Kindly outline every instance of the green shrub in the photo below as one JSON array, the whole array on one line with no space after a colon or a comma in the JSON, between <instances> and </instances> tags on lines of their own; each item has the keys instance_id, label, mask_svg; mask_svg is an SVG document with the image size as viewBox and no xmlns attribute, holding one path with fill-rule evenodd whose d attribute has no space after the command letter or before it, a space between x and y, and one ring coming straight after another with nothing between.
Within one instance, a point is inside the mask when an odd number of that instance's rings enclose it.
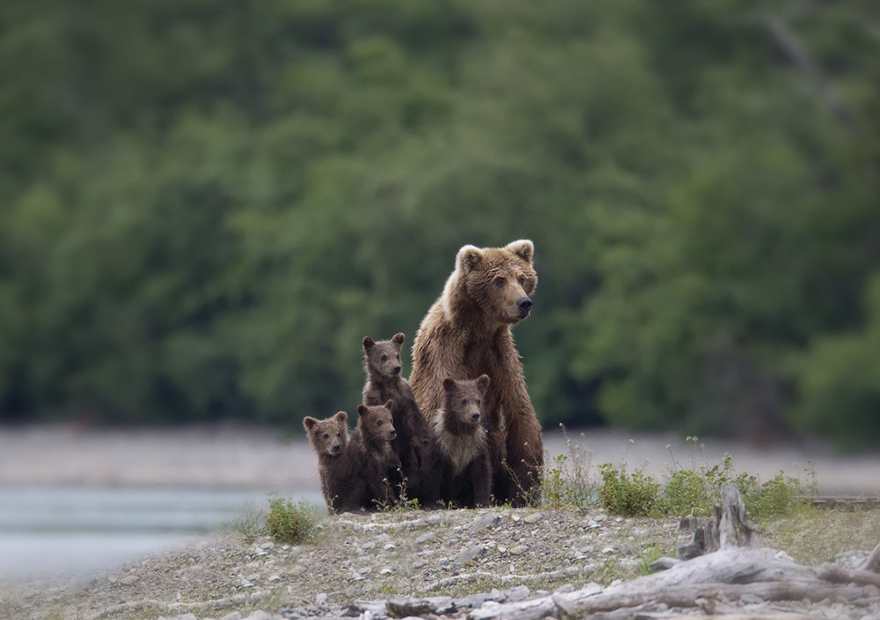
<instances>
[{"instance_id":1,"label":"green shrub","mask_svg":"<svg viewBox=\"0 0 880 620\"><path fill-rule=\"evenodd\" d=\"M605 509L611 512L625 516L645 516L653 513L658 504L660 485L654 479L640 471L628 473L625 465L615 466L609 462L599 466L602 479L602 486L599 491L600 500Z\"/></svg>"},{"instance_id":2,"label":"green shrub","mask_svg":"<svg viewBox=\"0 0 880 620\"><path fill-rule=\"evenodd\" d=\"M267 533L278 542L292 544L299 544L309 539L316 519L308 502L301 501L295 505L291 498L269 497L269 509L265 519Z\"/></svg>"}]
</instances>

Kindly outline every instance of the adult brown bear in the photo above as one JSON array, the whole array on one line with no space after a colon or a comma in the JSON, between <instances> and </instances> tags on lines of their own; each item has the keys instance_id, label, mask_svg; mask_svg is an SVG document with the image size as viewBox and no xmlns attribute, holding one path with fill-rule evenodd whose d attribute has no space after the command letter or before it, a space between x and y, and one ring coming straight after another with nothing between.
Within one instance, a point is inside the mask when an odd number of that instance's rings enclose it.
<instances>
[{"instance_id":1,"label":"adult brown bear","mask_svg":"<svg viewBox=\"0 0 880 620\"><path fill-rule=\"evenodd\" d=\"M430 420L443 405L445 379L473 379L483 374L490 376L490 385L485 397L484 409L493 465L493 496L497 503L511 502L515 507L540 501L540 485L544 459L541 429L528 394L519 355L513 341L511 328L529 315L532 304L531 295L537 286L537 276L533 268L534 245L530 240L519 240L500 248L478 248L468 244L458 251L455 269L447 281L443 293L430 309L416 335L413 348L413 366L410 383L422 414Z\"/></svg>"}]
</instances>

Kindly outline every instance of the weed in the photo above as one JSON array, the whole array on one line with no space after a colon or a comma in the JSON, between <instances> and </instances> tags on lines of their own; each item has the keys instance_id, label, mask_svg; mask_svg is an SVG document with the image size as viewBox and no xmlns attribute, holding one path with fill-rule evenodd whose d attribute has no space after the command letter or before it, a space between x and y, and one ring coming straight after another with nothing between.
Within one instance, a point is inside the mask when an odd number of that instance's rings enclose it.
<instances>
[{"instance_id":1,"label":"weed","mask_svg":"<svg viewBox=\"0 0 880 620\"><path fill-rule=\"evenodd\" d=\"M291 498L284 499L276 496L269 498L269 508L265 518L266 530L277 542L292 544L299 544L309 539L315 524L315 517L309 502L301 501L295 504Z\"/></svg>"},{"instance_id":2,"label":"weed","mask_svg":"<svg viewBox=\"0 0 880 620\"><path fill-rule=\"evenodd\" d=\"M227 529L242 536L248 543L252 542L265 533L266 529L265 514L257 505L250 503L244 506L241 514L235 518L227 525Z\"/></svg>"},{"instance_id":3,"label":"weed","mask_svg":"<svg viewBox=\"0 0 880 620\"><path fill-rule=\"evenodd\" d=\"M593 478L591 463L591 452L578 444L573 443L568 436L564 425L560 424L567 446L567 454L560 454L547 460L552 462L552 466L546 467L543 477L543 495L545 504L554 507L571 506L583 508L595 505L597 501L597 486Z\"/></svg>"},{"instance_id":4,"label":"weed","mask_svg":"<svg viewBox=\"0 0 880 620\"><path fill-rule=\"evenodd\" d=\"M599 466L603 483L599 493L602 504L608 511L625 516L646 516L654 514L659 499L660 485L652 478L640 470L629 474L624 463L618 466L608 463Z\"/></svg>"}]
</instances>

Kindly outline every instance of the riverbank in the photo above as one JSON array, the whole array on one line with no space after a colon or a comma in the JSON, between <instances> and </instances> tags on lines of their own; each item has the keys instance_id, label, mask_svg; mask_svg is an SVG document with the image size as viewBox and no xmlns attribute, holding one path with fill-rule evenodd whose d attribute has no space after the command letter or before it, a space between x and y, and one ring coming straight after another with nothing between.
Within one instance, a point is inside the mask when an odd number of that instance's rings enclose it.
<instances>
[{"instance_id":1,"label":"riverbank","mask_svg":"<svg viewBox=\"0 0 880 620\"><path fill-rule=\"evenodd\" d=\"M196 427L119 429L84 429L67 425L0 427L0 484L46 484L119 486L164 485L228 487L318 491L318 475L314 454L303 437L285 441L275 429L224 425ZM660 479L672 463L691 468L692 462L718 464L726 453L732 455L735 469L757 475L762 480L770 479L781 470L794 476L812 464L821 493L831 495L880 495L880 450L853 456L836 455L826 444L816 441L758 447L741 442L708 438L703 449L694 450L694 443L670 434L637 434L604 429L562 432L550 428L543 433L549 458L576 450L588 455L593 468L604 462L626 462L631 470L641 467Z\"/></svg>"}]
</instances>

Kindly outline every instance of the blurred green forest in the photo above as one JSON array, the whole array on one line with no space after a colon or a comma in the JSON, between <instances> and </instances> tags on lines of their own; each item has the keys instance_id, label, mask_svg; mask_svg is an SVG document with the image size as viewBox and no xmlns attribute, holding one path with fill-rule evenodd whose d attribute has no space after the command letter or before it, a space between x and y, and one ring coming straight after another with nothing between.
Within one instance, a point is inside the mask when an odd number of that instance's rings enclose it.
<instances>
[{"instance_id":1,"label":"blurred green forest","mask_svg":"<svg viewBox=\"0 0 880 620\"><path fill-rule=\"evenodd\" d=\"M363 383L360 339L406 332L408 345L451 270L461 245L496 246L522 237L534 240L540 280L533 315L515 330L533 400L543 422L723 434L762 440L797 433L821 435L848 449L880 441L880 8L868 0L714 0L430 0L4 0L0 5L0 421L82 420L96 423L243 420L298 426L301 417L354 409Z\"/></svg>"}]
</instances>

